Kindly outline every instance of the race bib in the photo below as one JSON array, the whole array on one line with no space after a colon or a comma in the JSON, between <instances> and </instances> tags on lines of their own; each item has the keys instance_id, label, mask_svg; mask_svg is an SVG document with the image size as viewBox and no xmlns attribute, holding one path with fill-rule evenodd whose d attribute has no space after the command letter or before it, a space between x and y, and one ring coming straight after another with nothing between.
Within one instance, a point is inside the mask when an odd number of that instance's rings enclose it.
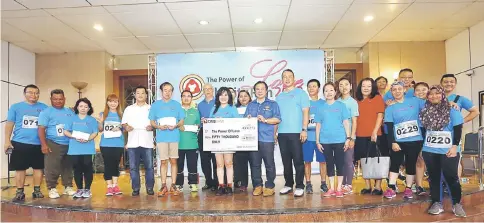
<instances>
[{"instance_id":1,"label":"race bib","mask_svg":"<svg viewBox=\"0 0 484 223\"><path fill-rule=\"evenodd\" d=\"M105 121L104 124L104 131L114 131L112 130L116 127L120 127L121 122L120 124L120 122L110 121Z\"/></svg>"},{"instance_id":2,"label":"race bib","mask_svg":"<svg viewBox=\"0 0 484 223\"><path fill-rule=\"evenodd\" d=\"M412 120L414 121L409 121L400 123L396 125L395 124L395 129L396 139L402 139L415 136L419 136L420 134L419 128L416 120Z\"/></svg>"},{"instance_id":3,"label":"race bib","mask_svg":"<svg viewBox=\"0 0 484 223\"><path fill-rule=\"evenodd\" d=\"M57 126L56 124L56 128L57 136L61 137L64 136L65 136L64 133L64 124L58 124Z\"/></svg>"},{"instance_id":4,"label":"race bib","mask_svg":"<svg viewBox=\"0 0 484 223\"><path fill-rule=\"evenodd\" d=\"M310 119L308 125L308 129L315 129L316 127L316 123L314 119L315 118L315 114L311 114L310 117Z\"/></svg>"},{"instance_id":5,"label":"race bib","mask_svg":"<svg viewBox=\"0 0 484 223\"><path fill-rule=\"evenodd\" d=\"M426 133L425 146L433 148L448 148L452 147L452 136L450 131L427 131Z\"/></svg>"},{"instance_id":6,"label":"race bib","mask_svg":"<svg viewBox=\"0 0 484 223\"><path fill-rule=\"evenodd\" d=\"M25 115L23 117L22 124L22 128L31 129L32 129L38 128L38 117Z\"/></svg>"}]
</instances>

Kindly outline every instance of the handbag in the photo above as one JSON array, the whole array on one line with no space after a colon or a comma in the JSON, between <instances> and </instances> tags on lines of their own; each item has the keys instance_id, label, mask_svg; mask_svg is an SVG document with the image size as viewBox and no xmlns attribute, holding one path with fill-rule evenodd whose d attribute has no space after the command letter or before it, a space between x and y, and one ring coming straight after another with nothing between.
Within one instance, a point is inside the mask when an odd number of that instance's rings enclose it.
<instances>
[{"instance_id":1,"label":"handbag","mask_svg":"<svg viewBox=\"0 0 484 223\"><path fill-rule=\"evenodd\" d=\"M390 161L390 157L386 156L381 156L381 154L377 144L374 142L368 142L370 143L366 158L361 158L360 161L364 179L381 179L388 178L389 173ZM369 152L371 148L372 147L374 147L376 150L377 157L369 157ZM376 146L372 146L373 144Z\"/></svg>"}]
</instances>

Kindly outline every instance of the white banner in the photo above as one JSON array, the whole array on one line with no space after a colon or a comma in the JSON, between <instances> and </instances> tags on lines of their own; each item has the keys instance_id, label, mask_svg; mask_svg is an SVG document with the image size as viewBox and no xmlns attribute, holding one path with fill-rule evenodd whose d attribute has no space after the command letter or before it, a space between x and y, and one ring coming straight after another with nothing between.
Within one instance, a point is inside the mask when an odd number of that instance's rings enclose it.
<instances>
[{"instance_id":1,"label":"white banner","mask_svg":"<svg viewBox=\"0 0 484 223\"><path fill-rule=\"evenodd\" d=\"M203 121L203 139L204 151L221 152L250 151L258 151L258 124L256 118L210 118Z\"/></svg>"}]
</instances>

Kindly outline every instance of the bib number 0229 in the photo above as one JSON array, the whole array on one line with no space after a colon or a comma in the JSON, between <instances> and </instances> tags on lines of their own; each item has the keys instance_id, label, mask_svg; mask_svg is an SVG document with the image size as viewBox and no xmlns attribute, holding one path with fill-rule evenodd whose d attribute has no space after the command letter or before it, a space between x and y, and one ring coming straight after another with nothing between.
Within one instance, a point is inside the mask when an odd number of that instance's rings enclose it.
<instances>
[{"instance_id":1,"label":"bib number 0229","mask_svg":"<svg viewBox=\"0 0 484 223\"><path fill-rule=\"evenodd\" d=\"M414 125L412 126L407 126L400 128L399 127L396 131L397 135L405 135L410 133L417 132L419 131L418 126Z\"/></svg>"}]
</instances>

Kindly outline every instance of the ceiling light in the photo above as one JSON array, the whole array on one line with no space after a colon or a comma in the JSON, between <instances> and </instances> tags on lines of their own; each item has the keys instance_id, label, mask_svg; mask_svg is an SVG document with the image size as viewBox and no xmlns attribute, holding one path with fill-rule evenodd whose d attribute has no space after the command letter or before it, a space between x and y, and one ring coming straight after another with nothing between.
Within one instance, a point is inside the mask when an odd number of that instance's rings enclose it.
<instances>
[{"instance_id":1,"label":"ceiling light","mask_svg":"<svg viewBox=\"0 0 484 223\"><path fill-rule=\"evenodd\" d=\"M207 21L203 20L198 23L201 25L207 25L210 23Z\"/></svg>"},{"instance_id":2,"label":"ceiling light","mask_svg":"<svg viewBox=\"0 0 484 223\"><path fill-rule=\"evenodd\" d=\"M375 18L373 16L369 15L370 16L365 16L364 19L365 22L369 22L373 20Z\"/></svg>"},{"instance_id":3,"label":"ceiling light","mask_svg":"<svg viewBox=\"0 0 484 223\"><path fill-rule=\"evenodd\" d=\"M262 18L258 18L254 20L254 23L259 24L263 22L263 19Z\"/></svg>"},{"instance_id":4,"label":"ceiling light","mask_svg":"<svg viewBox=\"0 0 484 223\"><path fill-rule=\"evenodd\" d=\"M103 27L99 24L96 24L92 27L95 29L99 31L103 31Z\"/></svg>"}]
</instances>

